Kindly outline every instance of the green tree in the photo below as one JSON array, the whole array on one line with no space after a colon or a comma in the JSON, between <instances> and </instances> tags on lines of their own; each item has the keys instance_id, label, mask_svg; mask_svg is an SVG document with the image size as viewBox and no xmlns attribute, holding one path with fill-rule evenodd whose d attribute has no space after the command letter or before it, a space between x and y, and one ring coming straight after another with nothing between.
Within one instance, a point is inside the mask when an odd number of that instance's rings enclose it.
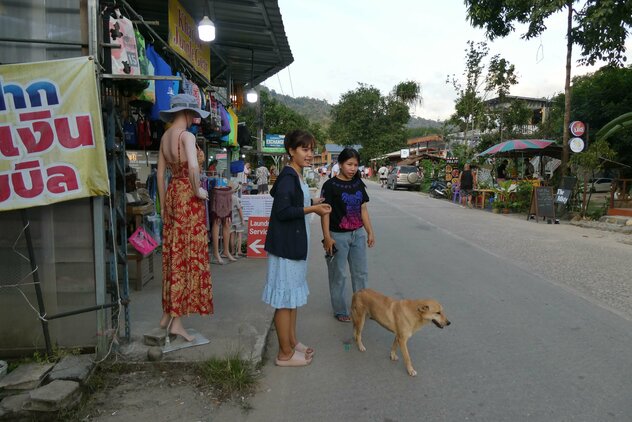
<instances>
[{"instance_id":1,"label":"green tree","mask_svg":"<svg viewBox=\"0 0 632 422\"><path fill-rule=\"evenodd\" d=\"M416 82L407 81L396 86L389 95L383 96L379 90L372 86L360 83L357 89L343 93L338 104L334 105L331 112L332 120L329 130L329 135L333 142L342 145L362 145L362 160L368 160L400 148L406 144L406 135L405 124L410 120L409 105L420 101L420 88L415 86Z\"/></svg>"},{"instance_id":2,"label":"green tree","mask_svg":"<svg viewBox=\"0 0 632 422\"><path fill-rule=\"evenodd\" d=\"M506 99L509 94L511 86L515 85L517 81L515 66L505 59L495 54L486 65L484 61L489 52L486 42L475 43L468 40L465 58L465 67L462 80L457 79L454 75L448 78L457 92L457 98L455 102L455 111L449 121L458 127L464 132L477 129L489 132L482 136L474 150L481 151L511 134L515 127L526 123L529 115L525 113L526 107L515 101L506 106ZM493 109L486 106L485 101L492 94L499 98L500 107Z\"/></svg>"},{"instance_id":3,"label":"green tree","mask_svg":"<svg viewBox=\"0 0 632 422\"><path fill-rule=\"evenodd\" d=\"M619 68L610 66L606 66L592 73L573 78L573 102L571 108L572 119L582 121L588 124L588 131L584 138L589 140L589 144L597 138L597 132L614 119L632 110L632 67ZM560 94L552 99L552 106L547 121L542 125L541 134L545 137L561 137L563 113L564 95ZM632 165L632 128L628 128L607 139L610 146L616 153L617 160L628 165Z\"/></svg>"},{"instance_id":4,"label":"green tree","mask_svg":"<svg viewBox=\"0 0 632 422\"><path fill-rule=\"evenodd\" d=\"M242 107L238 114L239 121L245 121L252 135L255 136L258 132L258 128L262 125L265 134L284 134L296 129L316 130L320 133L315 137L321 136L325 133L320 126L316 126L310 123L307 118L289 108L275 99L267 91L261 90L259 98L259 104L255 104Z\"/></svg>"},{"instance_id":5,"label":"green tree","mask_svg":"<svg viewBox=\"0 0 632 422\"><path fill-rule=\"evenodd\" d=\"M604 168L605 159L609 160L614 158L616 153L613 151L605 140L601 139L589 145L586 151L572 155L570 163L577 166L576 172L584 186L584 197L582 207L582 216L586 216L586 212L592 196L592 191L588 192L588 197L585 196L588 188L588 183L589 177L594 178L596 173Z\"/></svg>"},{"instance_id":6,"label":"green tree","mask_svg":"<svg viewBox=\"0 0 632 422\"><path fill-rule=\"evenodd\" d=\"M450 118L450 122L458 127L464 132L475 127L480 127L485 118L484 114L483 97L482 89L484 85L484 78L483 73L485 68L483 61L489 51L486 42L476 43L468 40L467 45L465 59L465 69L463 73L463 80L457 79L455 75L449 75L445 83L451 83L457 93L457 98L455 102L455 111Z\"/></svg>"},{"instance_id":7,"label":"green tree","mask_svg":"<svg viewBox=\"0 0 632 422\"><path fill-rule=\"evenodd\" d=\"M527 30L521 37L525 39L530 39L539 35L546 29L545 20L553 14L565 10L567 14L567 33L566 70L564 96L565 100L563 127L563 145L562 168L566 173L569 154L568 142L571 107L571 61L573 44L577 44L581 50L580 64L593 64L599 60L604 60L613 65L619 65L626 60L625 51L625 43L629 29L632 24L632 2L617 0L569 0L547 1L512 0L465 0L468 18L473 26L485 28L487 37L491 40L505 36L514 31L516 23L528 24ZM581 10L574 9L574 4L581 4Z\"/></svg>"}]
</instances>

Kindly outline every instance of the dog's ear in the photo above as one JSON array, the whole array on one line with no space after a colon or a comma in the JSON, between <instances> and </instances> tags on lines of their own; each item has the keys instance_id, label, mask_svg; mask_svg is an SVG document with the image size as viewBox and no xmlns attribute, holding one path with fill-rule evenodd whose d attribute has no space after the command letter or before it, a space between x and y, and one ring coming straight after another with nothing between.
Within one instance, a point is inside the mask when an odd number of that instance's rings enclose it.
<instances>
[{"instance_id":1,"label":"dog's ear","mask_svg":"<svg viewBox=\"0 0 632 422\"><path fill-rule=\"evenodd\" d=\"M430 308L429 307L428 305L424 305L420 307L418 307L418 311L421 313L423 313L428 312Z\"/></svg>"}]
</instances>

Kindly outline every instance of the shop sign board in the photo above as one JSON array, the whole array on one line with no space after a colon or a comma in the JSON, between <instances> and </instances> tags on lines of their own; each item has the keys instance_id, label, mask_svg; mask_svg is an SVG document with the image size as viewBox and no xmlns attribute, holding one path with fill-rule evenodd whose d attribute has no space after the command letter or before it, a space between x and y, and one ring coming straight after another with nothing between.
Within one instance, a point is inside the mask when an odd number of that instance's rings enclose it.
<instances>
[{"instance_id":1,"label":"shop sign board","mask_svg":"<svg viewBox=\"0 0 632 422\"><path fill-rule=\"evenodd\" d=\"M169 46L175 50L178 54L186 60L202 75L209 80L211 72L210 53L210 44L202 41L198 38L197 23L182 6L178 0L168 0L168 19L169 33L168 40Z\"/></svg>"},{"instance_id":2,"label":"shop sign board","mask_svg":"<svg viewBox=\"0 0 632 422\"><path fill-rule=\"evenodd\" d=\"M28 208L97 195L109 195L109 185L106 161L104 134L97 88L95 63L90 57L31 63L0 65L0 211Z\"/></svg>"},{"instance_id":3,"label":"shop sign board","mask_svg":"<svg viewBox=\"0 0 632 422\"><path fill-rule=\"evenodd\" d=\"M407 149L401 149L400 151L400 155L401 159L404 159L409 157L410 153L410 149L406 148Z\"/></svg>"},{"instance_id":4,"label":"shop sign board","mask_svg":"<svg viewBox=\"0 0 632 422\"><path fill-rule=\"evenodd\" d=\"M248 220L252 216L263 216L268 217L270 216L273 202L272 196L268 194L263 194L259 195L242 195L241 199L242 205L242 212L245 220Z\"/></svg>"},{"instance_id":5,"label":"shop sign board","mask_svg":"<svg viewBox=\"0 0 632 422\"><path fill-rule=\"evenodd\" d=\"M267 258L267 253L264 249L269 223L269 217L257 216L251 216L248 220L247 247L247 258Z\"/></svg>"},{"instance_id":6,"label":"shop sign board","mask_svg":"<svg viewBox=\"0 0 632 422\"><path fill-rule=\"evenodd\" d=\"M580 121L574 121L570 123L569 128L572 135L576 137L582 137L585 132L586 127L584 123Z\"/></svg>"},{"instance_id":7,"label":"shop sign board","mask_svg":"<svg viewBox=\"0 0 632 422\"><path fill-rule=\"evenodd\" d=\"M266 134L263 143L262 148L262 152L267 153L286 153L284 145L284 135L276 134Z\"/></svg>"}]
</instances>

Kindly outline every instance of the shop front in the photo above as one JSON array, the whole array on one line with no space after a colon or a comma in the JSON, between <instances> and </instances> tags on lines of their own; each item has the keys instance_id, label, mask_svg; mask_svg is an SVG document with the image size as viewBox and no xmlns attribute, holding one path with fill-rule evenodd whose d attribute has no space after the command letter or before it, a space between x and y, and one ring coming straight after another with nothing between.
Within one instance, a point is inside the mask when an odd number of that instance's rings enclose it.
<instances>
[{"instance_id":1,"label":"shop front","mask_svg":"<svg viewBox=\"0 0 632 422\"><path fill-rule=\"evenodd\" d=\"M17 355L60 347L96 348L98 356L105 356L112 341L131 338L133 291L140 290L155 266L144 261L160 257L140 254L127 241L140 226L160 241L160 215L156 193L156 173L161 135L167 127L159 118L159 111L169 108L169 98L176 93L188 93L197 98L200 107L210 112L210 118L199 121L193 131L206 156L203 178L209 187L226 184L231 175L230 164L244 157L238 141L237 110L241 105L245 85L252 87L293 62L276 2L257 1L246 4L220 1L215 10L217 34L215 44L201 43L194 30L204 11L195 2L173 0L100 2L95 0L63 1L43 7L35 0L9 4L0 19L0 81L4 94L0 105L11 112L0 114L0 272L5 274L0 287L0 318L18 322L0 327L0 355ZM64 189L74 192L73 180L63 179L70 170L57 168L61 163L75 171L82 195L67 195ZM79 79L78 67L87 67L88 82ZM86 103L86 87L94 85L92 102ZM248 27L262 25L269 28L260 34ZM28 70L17 70L7 63L23 64ZM251 12L256 12L254 22L243 20ZM52 72L57 62L67 70ZM46 202L34 202L36 196L44 196ZM53 88L38 86L47 81ZM40 195L31 194L41 185ZM34 176L39 169L43 180Z\"/></svg>"}]
</instances>

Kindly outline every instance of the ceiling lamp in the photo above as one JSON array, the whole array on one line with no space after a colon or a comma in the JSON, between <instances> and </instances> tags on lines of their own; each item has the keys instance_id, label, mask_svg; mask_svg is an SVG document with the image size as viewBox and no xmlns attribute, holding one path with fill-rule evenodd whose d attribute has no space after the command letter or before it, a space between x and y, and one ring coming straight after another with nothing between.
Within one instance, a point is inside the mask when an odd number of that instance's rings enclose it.
<instances>
[{"instance_id":1,"label":"ceiling lamp","mask_svg":"<svg viewBox=\"0 0 632 422\"><path fill-rule=\"evenodd\" d=\"M258 100L258 94L254 88L254 82L253 84L254 76L254 50L251 50L251 74L250 89L247 91L246 95L246 99L248 103L256 103Z\"/></svg>"},{"instance_id":2,"label":"ceiling lamp","mask_svg":"<svg viewBox=\"0 0 632 422\"><path fill-rule=\"evenodd\" d=\"M258 100L258 94L254 88L252 88L248 90L246 94L246 98L247 102L252 103L256 103Z\"/></svg>"},{"instance_id":3,"label":"ceiling lamp","mask_svg":"<svg viewBox=\"0 0 632 422\"><path fill-rule=\"evenodd\" d=\"M199 22L198 27L198 33L200 40L206 42L212 42L215 38L215 26L213 22L209 19L207 15L204 15L203 19Z\"/></svg>"}]
</instances>

